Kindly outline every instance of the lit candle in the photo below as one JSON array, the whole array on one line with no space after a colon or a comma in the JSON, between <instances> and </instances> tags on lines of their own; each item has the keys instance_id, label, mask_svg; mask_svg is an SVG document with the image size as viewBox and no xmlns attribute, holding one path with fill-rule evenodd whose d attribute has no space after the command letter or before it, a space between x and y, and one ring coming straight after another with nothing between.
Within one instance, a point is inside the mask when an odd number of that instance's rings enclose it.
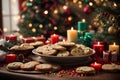
<instances>
[{"instance_id":1,"label":"lit candle","mask_svg":"<svg viewBox=\"0 0 120 80\"><path fill-rule=\"evenodd\" d=\"M16 54L7 54L5 58L5 62L8 63L10 63L16 61Z\"/></svg>"},{"instance_id":2,"label":"lit candle","mask_svg":"<svg viewBox=\"0 0 120 80\"><path fill-rule=\"evenodd\" d=\"M51 40L52 45L53 44L58 42L59 40L59 35L55 34L53 34L53 36L52 34L50 38Z\"/></svg>"},{"instance_id":3,"label":"lit candle","mask_svg":"<svg viewBox=\"0 0 120 80\"><path fill-rule=\"evenodd\" d=\"M97 44L93 44L93 48L95 51L97 55L97 56L102 58L104 47L104 45L102 44L99 43L101 42L97 42Z\"/></svg>"},{"instance_id":4,"label":"lit candle","mask_svg":"<svg viewBox=\"0 0 120 80\"><path fill-rule=\"evenodd\" d=\"M119 45L116 45L114 41L113 45L109 45L109 51L117 51L118 54L119 52Z\"/></svg>"},{"instance_id":5,"label":"lit candle","mask_svg":"<svg viewBox=\"0 0 120 80\"><path fill-rule=\"evenodd\" d=\"M67 40L71 42L73 41L73 42L77 41L78 37L77 30L74 30L72 26L71 30L67 30Z\"/></svg>"},{"instance_id":6,"label":"lit candle","mask_svg":"<svg viewBox=\"0 0 120 80\"><path fill-rule=\"evenodd\" d=\"M102 66L102 64L95 62L89 65L92 67L97 71L101 70Z\"/></svg>"},{"instance_id":7,"label":"lit candle","mask_svg":"<svg viewBox=\"0 0 120 80\"><path fill-rule=\"evenodd\" d=\"M7 35L5 36L6 40L10 40L17 41L17 36L12 34L11 35Z\"/></svg>"}]
</instances>

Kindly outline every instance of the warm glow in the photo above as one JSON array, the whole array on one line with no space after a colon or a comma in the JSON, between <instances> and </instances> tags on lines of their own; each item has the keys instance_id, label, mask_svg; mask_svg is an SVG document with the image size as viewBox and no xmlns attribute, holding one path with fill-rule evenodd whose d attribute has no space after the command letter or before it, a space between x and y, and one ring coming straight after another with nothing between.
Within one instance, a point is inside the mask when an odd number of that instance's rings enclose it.
<instances>
[{"instance_id":1,"label":"warm glow","mask_svg":"<svg viewBox=\"0 0 120 80\"><path fill-rule=\"evenodd\" d=\"M93 3L91 2L88 4L91 6L93 6Z\"/></svg>"},{"instance_id":2,"label":"warm glow","mask_svg":"<svg viewBox=\"0 0 120 80\"><path fill-rule=\"evenodd\" d=\"M19 38L22 39L23 37L24 36L20 35Z\"/></svg>"},{"instance_id":3,"label":"warm glow","mask_svg":"<svg viewBox=\"0 0 120 80\"><path fill-rule=\"evenodd\" d=\"M80 3L79 8L82 8L82 5Z\"/></svg>"},{"instance_id":4,"label":"warm glow","mask_svg":"<svg viewBox=\"0 0 120 80\"><path fill-rule=\"evenodd\" d=\"M73 0L73 3L77 3L78 0Z\"/></svg>"},{"instance_id":5,"label":"warm glow","mask_svg":"<svg viewBox=\"0 0 120 80\"><path fill-rule=\"evenodd\" d=\"M34 28L33 27L32 32L36 32L36 29Z\"/></svg>"},{"instance_id":6,"label":"warm glow","mask_svg":"<svg viewBox=\"0 0 120 80\"><path fill-rule=\"evenodd\" d=\"M54 30L57 30L58 29L57 26L54 26Z\"/></svg>"},{"instance_id":7,"label":"warm glow","mask_svg":"<svg viewBox=\"0 0 120 80\"><path fill-rule=\"evenodd\" d=\"M45 9L44 14L48 14L48 11L46 10Z\"/></svg>"},{"instance_id":8,"label":"warm glow","mask_svg":"<svg viewBox=\"0 0 120 80\"><path fill-rule=\"evenodd\" d=\"M98 42L98 45L100 45L100 42Z\"/></svg>"},{"instance_id":9,"label":"warm glow","mask_svg":"<svg viewBox=\"0 0 120 80\"><path fill-rule=\"evenodd\" d=\"M32 23L28 23L30 24L27 26L32 27Z\"/></svg>"},{"instance_id":10,"label":"warm glow","mask_svg":"<svg viewBox=\"0 0 120 80\"><path fill-rule=\"evenodd\" d=\"M72 28L71 26L71 30L74 30L73 26Z\"/></svg>"},{"instance_id":11,"label":"warm glow","mask_svg":"<svg viewBox=\"0 0 120 80\"><path fill-rule=\"evenodd\" d=\"M97 62L95 62L95 65L97 65Z\"/></svg>"},{"instance_id":12,"label":"warm glow","mask_svg":"<svg viewBox=\"0 0 120 80\"><path fill-rule=\"evenodd\" d=\"M80 1L77 3L82 4L82 2Z\"/></svg>"},{"instance_id":13,"label":"warm glow","mask_svg":"<svg viewBox=\"0 0 120 80\"><path fill-rule=\"evenodd\" d=\"M58 12L58 10L54 10L54 14L57 14Z\"/></svg>"},{"instance_id":14,"label":"warm glow","mask_svg":"<svg viewBox=\"0 0 120 80\"><path fill-rule=\"evenodd\" d=\"M117 7L117 5L118 4L114 3L114 6Z\"/></svg>"},{"instance_id":15,"label":"warm glow","mask_svg":"<svg viewBox=\"0 0 120 80\"><path fill-rule=\"evenodd\" d=\"M40 23L39 28L43 28L43 25L41 24Z\"/></svg>"},{"instance_id":16,"label":"warm glow","mask_svg":"<svg viewBox=\"0 0 120 80\"><path fill-rule=\"evenodd\" d=\"M69 18L68 16L68 20L71 21L72 19L71 15Z\"/></svg>"},{"instance_id":17,"label":"warm glow","mask_svg":"<svg viewBox=\"0 0 120 80\"><path fill-rule=\"evenodd\" d=\"M64 11L65 10L68 8L65 4L63 7Z\"/></svg>"},{"instance_id":18,"label":"warm glow","mask_svg":"<svg viewBox=\"0 0 120 80\"><path fill-rule=\"evenodd\" d=\"M8 29L6 28L3 29L4 32L8 32Z\"/></svg>"},{"instance_id":19,"label":"warm glow","mask_svg":"<svg viewBox=\"0 0 120 80\"><path fill-rule=\"evenodd\" d=\"M113 45L115 46L116 44L114 41Z\"/></svg>"},{"instance_id":20,"label":"warm glow","mask_svg":"<svg viewBox=\"0 0 120 80\"><path fill-rule=\"evenodd\" d=\"M86 20L84 19L82 19L82 22L86 22Z\"/></svg>"},{"instance_id":21,"label":"warm glow","mask_svg":"<svg viewBox=\"0 0 120 80\"><path fill-rule=\"evenodd\" d=\"M33 0L30 0L31 3Z\"/></svg>"}]
</instances>

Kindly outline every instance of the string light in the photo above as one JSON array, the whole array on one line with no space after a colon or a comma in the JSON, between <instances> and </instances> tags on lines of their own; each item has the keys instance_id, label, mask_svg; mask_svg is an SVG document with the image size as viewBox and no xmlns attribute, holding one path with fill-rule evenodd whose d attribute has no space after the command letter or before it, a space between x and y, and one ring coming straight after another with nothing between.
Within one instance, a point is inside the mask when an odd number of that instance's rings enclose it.
<instances>
[{"instance_id":1,"label":"string light","mask_svg":"<svg viewBox=\"0 0 120 80\"><path fill-rule=\"evenodd\" d=\"M88 4L91 6L93 6L93 3L91 2Z\"/></svg>"},{"instance_id":2,"label":"string light","mask_svg":"<svg viewBox=\"0 0 120 80\"><path fill-rule=\"evenodd\" d=\"M33 0L30 0L31 3Z\"/></svg>"},{"instance_id":3,"label":"string light","mask_svg":"<svg viewBox=\"0 0 120 80\"><path fill-rule=\"evenodd\" d=\"M70 17L69 15L68 20L71 21L72 19L71 15Z\"/></svg>"},{"instance_id":4,"label":"string light","mask_svg":"<svg viewBox=\"0 0 120 80\"><path fill-rule=\"evenodd\" d=\"M23 37L23 35L20 35L19 38L22 39Z\"/></svg>"},{"instance_id":5,"label":"string light","mask_svg":"<svg viewBox=\"0 0 120 80\"><path fill-rule=\"evenodd\" d=\"M54 10L54 14L57 14L58 12L58 10Z\"/></svg>"},{"instance_id":6,"label":"string light","mask_svg":"<svg viewBox=\"0 0 120 80\"><path fill-rule=\"evenodd\" d=\"M65 10L68 8L65 4L63 7L64 11Z\"/></svg>"},{"instance_id":7,"label":"string light","mask_svg":"<svg viewBox=\"0 0 120 80\"><path fill-rule=\"evenodd\" d=\"M78 4L82 4L81 0L80 2L79 0Z\"/></svg>"},{"instance_id":8,"label":"string light","mask_svg":"<svg viewBox=\"0 0 120 80\"><path fill-rule=\"evenodd\" d=\"M34 28L32 28L32 32L36 32L36 29Z\"/></svg>"},{"instance_id":9,"label":"string light","mask_svg":"<svg viewBox=\"0 0 120 80\"><path fill-rule=\"evenodd\" d=\"M52 24L50 23L48 25L50 28Z\"/></svg>"},{"instance_id":10,"label":"string light","mask_svg":"<svg viewBox=\"0 0 120 80\"><path fill-rule=\"evenodd\" d=\"M112 4L116 7L117 7L117 4L116 3Z\"/></svg>"},{"instance_id":11,"label":"string light","mask_svg":"<svg viewBox=\"0 0 120 80\"><path fill-rule=\"evenodd\" d=\"M27 26L32 27L32 23L28 23L30 24Z\"/></svg>"},{"instance_id":12,"label":"string light","mask_svg":"<svg viewBox=\"0 0 120 80\"><path fill-rule=\"evenodd\" d=\"M24 15L20 16L23 18L26 16Z\"/></svg>"},{"instance_id":13,"label":"string light","mask_svg":"<svg viewBox=\"0 0 120 80\"><path fill-rule=\"evenodd\" d=\"M80 3L79 8L82 8L82 5Z\"/></svg>"},{"instance_id":14,"label":"string light","mask_svg":"<svg viewBox=\"0 0 120 80\"><path fill-rule=\"evenodd\" d=\"M77 3L78 0L73 0L73 3Z\"/></svg>"},{"instance_id":15,"label":"string light","mask_svg":"<svg viewBox=\"0 0 120 80\"><path fill-rule=\"evenodd\" d=\"M57 30L58 29L57 26L54 26L54 30Z\"/></svg>"},{"instance_id":16,"label":"string light","mask_svg":"<svg viewBox=\"0 0 120 80\"><path fill-rule=\"evenodd\" d=\"M43 28L43 25L41 24L40 23L39 28Z\"/></svg>"},{"instance_id":17,"label":"string light","mask_svg":"<svg viewBox=\"0 0 120 80\"><path fill-rule=\"evenodd\" d=\"M86 20L84 19L82 19L82 22L86 22Z\"/></svg>"},{"instance_id":18,"label":"string light","mask_svg":"<svg viewBox=\"0 0 120 80\"><path fill-rule=\"evenodd\" d=\"M44 14L48 14L48 11L46 10L45 9Z\"/></svg>"}]
</instances>

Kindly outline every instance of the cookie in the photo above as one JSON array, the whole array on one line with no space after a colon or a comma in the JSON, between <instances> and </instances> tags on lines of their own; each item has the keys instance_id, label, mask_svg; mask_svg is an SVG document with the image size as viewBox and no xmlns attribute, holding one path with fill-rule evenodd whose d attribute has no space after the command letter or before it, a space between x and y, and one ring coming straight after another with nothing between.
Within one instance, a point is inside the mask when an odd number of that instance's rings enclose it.
<instances>
[{"instance_id":1,"label":"cookie","mask_svg":"<svg viewBox=\"0 0 120 80\"><path fill-rule=\"evenodd\" d=\"M37 42L30 43L30 45L35 46L41 46L45 44L41 41L35 41Z\"/></svg>"},{"instance_id":2,"label":"cookie","mask_svg":"<svg viewBox=\"0 0 120 80\"><path fill-rule=\"evenodd\" d=\"M52 48L56 50L66 50L66 48L62 46L55 44L51 46L53 47Z\"/></svg>"},{"instance_id":3,"label":"cookie","mask_svg":"<svg viewBox=\"0 0 120 80\"><path fill-rule=\"evenodd\" d=\"M94 51L93 50L87 47L85 48L84 49L84 53L85 55L90 54Z\"/></svg>"},{"instance_id":4,"label":"cookie","mask_svg":"<svg viewBox=\"0 0 120 80\"><path fill-rule=\"evenodd\" d=\"M57 50L54 49L50 46L52 45L44 45L46 46L38 47L36 50L36 52L46 55L55 55L57 51Z\"/></svg>"},{"instance_id":5,"label":"cookie","mask_svg":"<svg viewBox=\"0 0 120 80\"><path fill-rule=\"evenodd\" d=\"M117 69L117 65L115 64L104 64L103 66L102 64L102 69L106 71L116 71Z\"/></svg>"},{"instance_id":6,"label":"cookie","mask_svg":"<svg viewBox=\"0 0 120 80\"><path fill-rule=\"evenodd\" d=\"M39 64L39 62L35 61L32 61L25 63L22 65L21 64L21 69L24 70L29 71L34 70L35 66Z\"/></svg>"},{"instance_id":7,"label":"cookie","mask_svg":"<svg viewBox=\"0 0 120 80\"><path fill-rule=\"evenodd\" d=\"M24 63L20 62L11 62L13 63L9 63L7 66L8 69L16 70L20 69L20 66Z\"/></svg>"},{"instance_id":8,"label":"cookie","mask_svg":"<svg viewBox=\"0 0 120 80\"><path fill-rule=\"evenodd\" d=\"M38 71L46 71L44 72L48 71L47 72L51 70L52 70L52 66L53 65L49 64L45 63L47 64L40 64L35 67L35 70Z\"/></svg>"},{"instance_id":9,"label":"cookie","mask_svg":"<svg viewBox=\"0 0 120 80\"><path fill-rule=\"evenodd\" d=\"M56 44L67 47L72 46L76 45L75 44L74 42L59 42Z\"/></svg>"},{"instance_id":10,"label":"cookie","mask_svg":"<svg viewBox=\"0 0 120 80\"><path fill-rule=\"evenodd\" d=\"M76 68L76 72L80 74L95 74L95 69L92 67L87 66L84 66Z\"/></svg>"},{"instance_id":11,"label":"cookie","mask_svg":"<svg viewBox=\"0 0 120 80\"><path fill-rule=\"evenodd\" d=\"M71 51L71 55L74 56L79 56L84 55L84 50L80 48L73 48Z\"/></svg>"},{"instance_id":12,"label":"cookie","mask_svg":"<svg viewBox=\"0 0 120 80\"><path fill-rule=\"evenodd\" d=\"M70 55L70 53L69 52L65 50L66 51L59 51L57 55L57 56L62 57L66 57Z\"/></svg>"}]
</instances>

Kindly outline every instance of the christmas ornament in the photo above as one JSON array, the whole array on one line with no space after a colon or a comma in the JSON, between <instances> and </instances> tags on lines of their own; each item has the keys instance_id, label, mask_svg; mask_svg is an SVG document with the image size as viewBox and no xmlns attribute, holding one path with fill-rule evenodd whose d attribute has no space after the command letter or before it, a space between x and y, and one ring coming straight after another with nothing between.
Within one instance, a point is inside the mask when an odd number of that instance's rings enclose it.
<instances>
[{"instance_id":1,"label":"christmas ornament","mask_svg":"<svg viewBox=\"0 0 120 80\"><path fill-rule=\"evenodd\" d=\"M108 33L111 34L116 34L117 30L117 28L113 26L110 26L108 29Z\"/></svg>"},{"instance_id":2,"label":"christmas ornament","mask_svg":"<svg viewBox=\"0 0 120 80\"><path fill-rule=\"evenodd\" d=\"M92 11L90 7L89 6L85 6L87 7L84 7L83 12L87 14L90 14Z\"/></svg>"}]
</instances>

